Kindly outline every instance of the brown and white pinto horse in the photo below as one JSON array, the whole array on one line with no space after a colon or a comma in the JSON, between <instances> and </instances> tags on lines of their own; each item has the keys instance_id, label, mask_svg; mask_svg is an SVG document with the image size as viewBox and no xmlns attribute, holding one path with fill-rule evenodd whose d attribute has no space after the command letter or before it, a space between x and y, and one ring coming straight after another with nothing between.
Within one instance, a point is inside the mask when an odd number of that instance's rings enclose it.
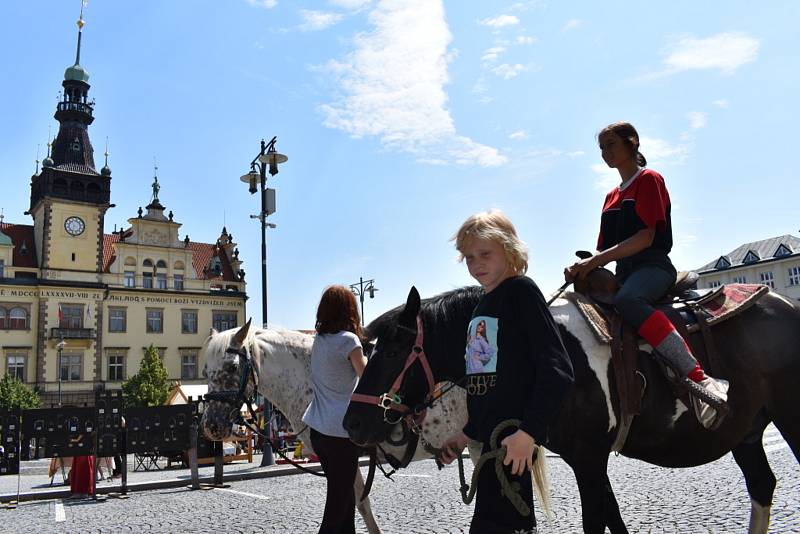
<instances>
[{"instance_id":1,"label":"brown and white pinto horse","mask_svg":"<svg viewBox=\"0 0 800 534\"><path fill-rule=\"evenodd\" d=\"M716 460L731 450L743 473L751 500L750 534L766 534L776 479L769 466L761 440L765 426L772 420L796 456L800 455L800 420L797 416L800 396L800 311L796 303L770 292L745 312L713 328L721 362L714 375L730 381L729 400L730 414L716 431L704 430L675 394L652 356L640 358L647 385L642 402L642 413L634 419L621 454L665 467L693 467ZM575 382L552 430L547 448L557 453L573 468L579 488L584 533L603 534L607 526L613 534L628 533L606 472L609 453L619 429L620 416L608 346L599 344L573 304L560 298L550 307L575 370ZM378 342L357 388L357 394L380 396L388 390L403 366L415 338L417 317L421 317L425 333L424 347L436 382L460 380L465 375L464 340L471 314L483 291L478 287L459 289L421 302L416 289L412 288L405 306L389 311L371 323L366 330ZM383 440L388 429L383 408L352 401L343 422L352 440L361 443L372 443ZM397 393L405 406L419 405L426 395L426 380L419 366L411 367Z\"/></svg>"}]
</instances>

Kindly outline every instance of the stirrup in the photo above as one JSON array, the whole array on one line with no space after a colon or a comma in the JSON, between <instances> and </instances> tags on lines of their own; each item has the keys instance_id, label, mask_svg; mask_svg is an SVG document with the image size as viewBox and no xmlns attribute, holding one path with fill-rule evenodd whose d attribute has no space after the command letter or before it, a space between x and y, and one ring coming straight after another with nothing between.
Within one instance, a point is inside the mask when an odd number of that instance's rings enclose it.
<instances>
[{"instance_id":1,"label":"stirrup","mask_svg":"<svg viewBox=\"0 0 800 534\"><path fill-rule=\"evenodd\" d=\"M714 430L718 428L729 412L730 408L726 401L710 392L700 384L693 381L687 377L683 377L680 382L689 392L695 413L699 417L699 409L694 405L697 400L705 403L715 410L715 417L712 423L707 427L700 421L701 425L710 430Z\"/></svg>"}]
</instances>

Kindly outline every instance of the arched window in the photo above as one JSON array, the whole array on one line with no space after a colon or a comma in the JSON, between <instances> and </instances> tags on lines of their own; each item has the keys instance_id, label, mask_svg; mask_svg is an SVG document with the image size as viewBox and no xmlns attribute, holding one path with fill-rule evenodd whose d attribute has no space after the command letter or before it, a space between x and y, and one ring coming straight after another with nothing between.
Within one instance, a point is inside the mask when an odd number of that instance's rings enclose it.
<instances>
[{"instance_id":1,"label":"arched window","mask_svg":"<svg viewBox=\"0 0 800 534\"><path fill-rule=\"evenodd\" d=\"M79 181L73 181L70 185L70 195L75 198L83 199L84 195L84 184Z\"/></svg>"},{"instance_id":2,"label":"arched window","mask_svg":"<svg viewBox=\"0 0 800 534\"><path fill-rule=\"evenodd\" d=\"M53 185L53 192L58 195L62 195L68 193L68 186L66 180L59 178L54 180Z\"/></svg>"},{"instance_id":3,"label":"arched window","mask_svg":"<svg viewBox=\"0 0 800 534\"><path fill-rule=\"evenodd\" d=\"M144 269L142 273L142 284L144 288L153 288L153 262L149 259L145 259L143 263Z\"/></svg>"},{"instance_id":4,"label":"arched window","mask_svg":"<svg viewBox=\"0 0 800 534\"><path fill-rule=\"evenodd\" d=\"M11 309L9 313L9 329L27 329L27 314L24 308L17 307Z\"/></svg>"},{"instance_id":5,"label":"arched window","mask_svg":"<svg viewBox=\"0 0 800 534\"><path fill-rule=\"evenodd\" d=\"M1 307L0 308L0 329L6 329L8 328L7 321L7 312L5 308Z\"/></svg>"},{"instance_id":6,"label":"arched window","mask_svg":"<svg viewBox=\"0 0 800 534\"><path fill-rule=\"evenodd\" d=\"M167 266L166 262L163 260L158 260L156 265L157 269L159 269L156 273L156 289L167 289L167 274L166 270Z\"/></svg>"},{"instance_id":7,"label":"arched window","mask_svg":"<svg viewBox=\"0 0 800 534\"><path fill-rule=\"evenodd\" d=\"M101 190L99 185L94 183L87 184L86 192L87 200L92 201L96 201L100 199L101 194Z\"/></svg>"}]
</instances>

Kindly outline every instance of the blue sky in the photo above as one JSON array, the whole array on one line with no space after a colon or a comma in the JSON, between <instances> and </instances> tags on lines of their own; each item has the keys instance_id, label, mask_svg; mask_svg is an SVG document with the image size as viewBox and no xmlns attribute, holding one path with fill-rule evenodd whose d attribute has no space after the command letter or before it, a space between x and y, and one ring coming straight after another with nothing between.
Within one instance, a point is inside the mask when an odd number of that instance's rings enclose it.
<instances>
[{"instance_id":1,"label":"blue sky","mask_svg":"<svg viewBox=\"0 0 800 534\"><path fill-rule=\"evenodd\" d=\"M448 240L468 215L491 207L505 210L532 251L530 274L547 293L557 287L574 250L594 247L603 197L616 180L602 165L594 134L610 121L629 120L638 127L650 166L665 175L672 197L675 246L672 256L678 268L695 268L746 242L798 231L800 184L793 166L800 85L797 27L800 5L796 2L674 2L670 3L410 0L224 0L119 1L91 0L86 9L81 63L90 73L96 120L89 129L99 167L108 137L114 208L106 215L107 233L148 202L156 157L163 203L194 241L214 242L224 223L238 243L248 276L249 313L260 322L260 229L248 216L258 210L258 201L239 180L262 139L278 135L278 150L290 158L269 185L277 189L276 229L268 231L269 323L290 328L312 328L318 298L326 285L373 277L380 292L365 304L367 320L402 302L413 283L425 297L472 282ZM43 158L49 128L58 131L53 116L64 69L73 63L80 1L32 0L5 5L6 28L0 38L6 58L6 97L0 146L3 171L1 206L8 222L24 223L38 144Z\"/></svg>"}]
</instances>

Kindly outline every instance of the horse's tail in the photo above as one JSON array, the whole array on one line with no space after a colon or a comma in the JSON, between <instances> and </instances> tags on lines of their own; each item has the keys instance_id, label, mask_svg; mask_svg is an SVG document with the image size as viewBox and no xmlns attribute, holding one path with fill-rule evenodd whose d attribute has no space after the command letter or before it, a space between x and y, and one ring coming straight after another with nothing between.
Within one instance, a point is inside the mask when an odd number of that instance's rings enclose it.
<instances>
[{"instance_id":1,"label":"horse's tail","mask_svg":"<svg viewBox=\"0 0 800 534\"><path fill-rule=\"evenodd\" d=\"M532 467L532 473L533 487L536 499L540 505L545 516L549 520L553 520L554 516L551 506L549 477L547 473L546 448L539 446L538 453Z\"/></svg>"}]
</instances>

